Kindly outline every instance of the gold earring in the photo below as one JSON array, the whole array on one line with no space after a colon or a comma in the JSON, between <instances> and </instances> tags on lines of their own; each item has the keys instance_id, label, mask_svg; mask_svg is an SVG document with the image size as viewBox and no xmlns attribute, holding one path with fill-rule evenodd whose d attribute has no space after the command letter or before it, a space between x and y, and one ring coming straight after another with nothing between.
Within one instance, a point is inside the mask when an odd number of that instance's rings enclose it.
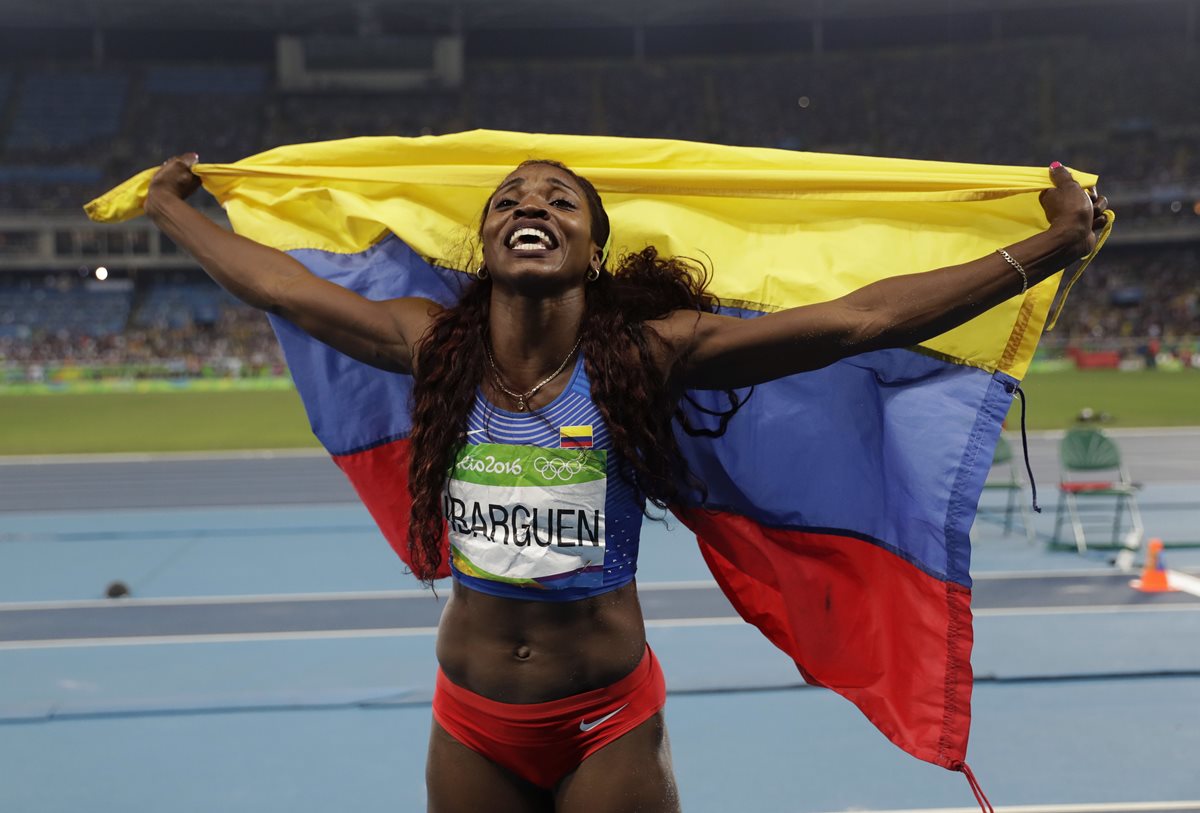
<instances>
[{"instance_id":1,"label":"gold earring","mask_svg":"<svg viewBox=\"0 0 1200 813\"><path fill-rule=\"evenodd\" d=\"M489 273L487 268L485 264L481 264L474 274L478 280L485 280L489 277Z\"/></svg>"},{"instance_id":2,"label":"gold earring","mask_svg":"<svg viewBox=\"0 0 1200 813\"><path fill-rule=\"evenodd\" d=\"M599 279L600 275L600 269L594 266L590 266L588 271L585 276L589 282L594 282Z\"/></svg>"}]
</instances>

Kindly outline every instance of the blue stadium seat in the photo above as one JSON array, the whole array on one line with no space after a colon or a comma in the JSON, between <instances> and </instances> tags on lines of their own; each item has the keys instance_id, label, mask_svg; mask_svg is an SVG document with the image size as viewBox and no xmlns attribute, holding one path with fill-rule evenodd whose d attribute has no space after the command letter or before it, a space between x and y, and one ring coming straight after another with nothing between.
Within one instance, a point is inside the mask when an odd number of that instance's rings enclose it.
<instances>
[{"instance_id":1,"label":"blue stadium seat","mask_svg":"<svg viewBox=\"0 0 1200 813\"><path fill-rule=\"evenodd\" d=\"M117 134L120 128L128 81L124 75L75 72L33 73L26 76L20 86L16 110L6 143L8 148L49 150L81 145Z\"/></svg>"},{"instance_id":2,"label":"blue stadium seat","mask_svg":"<svg viewBox=\"0 0 1200 813\"><path fill-rule=\"evenodd\" d=\"M22 164L18 165L0 165L0 183L61 184L99 184L103 179L103 172L100 167L87 165L33 164Z\"/></svg>"},{"instance_id":3,"label":"blue stadium seat","mask_svg":"<svg viewBox=\"0 0 1200 813\"><path fill-rule=\"evenodd\" d=\"M132 304L133 292L128 288L74 287L66 290L21 284L0 285L0 336L24 338L41 333L67 332L72 335L103 336L121 332L125 328Z\"/></svg>"},{"instance_id":4,"label":"blue stadium seat","mask_svg":"<svg viewBox=\"0 0 1200 813\"><path fill-rule=\"evenodd\" d=\"M143 87L146 92L154 94L194 96L199 95L221 95L228 96L261 94L267 87L267 70L257 66L160 66L148 70L144 78Z\"/></svg>"},{"instance_id":5,"label":"blue stadium seat","mask_svg":"<svg viewBox=\"0 0 1200 813\"><path fill-rule=\"evenodd\" d=\"M224 307L237 304L233 297L212 283L196 282L181 283L157 283L151 287L132 317L131 324L136 327L177 329L196 325L213 324L217 322Z\"/></svg>"}]
</instances>

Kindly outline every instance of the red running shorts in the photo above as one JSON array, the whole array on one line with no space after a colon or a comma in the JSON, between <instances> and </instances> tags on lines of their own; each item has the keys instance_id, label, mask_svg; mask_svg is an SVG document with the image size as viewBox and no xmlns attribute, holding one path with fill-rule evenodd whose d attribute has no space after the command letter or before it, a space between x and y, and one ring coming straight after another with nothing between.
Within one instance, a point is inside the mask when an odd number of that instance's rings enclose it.
<instances>
[{"instance_id":1,"label":"red running shorts","mask_svg":"<svg viewBox=\"0 0 1200 813\"><path fill-rule=\"evenodd\" d=\"M433 717L455 740L538 787L552 789L588 757L649 719L664 706L666 697L665 680L659 663L650 648L633 672L609 686L553 701L533 704L510 704L487 699L452 683L439 669L433 701Z\"/></svg>"}]
</instances>

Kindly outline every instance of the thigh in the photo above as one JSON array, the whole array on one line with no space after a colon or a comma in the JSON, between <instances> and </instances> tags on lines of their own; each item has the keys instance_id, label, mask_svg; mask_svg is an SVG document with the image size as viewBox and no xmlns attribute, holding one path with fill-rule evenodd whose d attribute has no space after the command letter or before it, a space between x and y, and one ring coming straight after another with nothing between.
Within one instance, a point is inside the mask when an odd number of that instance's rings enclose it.
<instances>
[{"instance_id":1,"label":"thigh","mask_svg":"<svg viewBox=\"0 0 1200 813\"><path fill-rule=\"evenodd\" d=\"M491 813L552 813L553 801L549 793L520 778L459 742L433 721L426 770L428 813L478 813L485 810Z\"/></svg>"},{"instance_id":2,"label":"thigh","mask_svg":"<svg viewBox=\"0 0 1200 813\"><path fill-rule=\"evenodd\" d=\"M639 726L590 756L560 783L556 792L556 810L560 813L679 813L680 805L672 764L664 714L662 709Z\"/></svg>"}]
</instances>

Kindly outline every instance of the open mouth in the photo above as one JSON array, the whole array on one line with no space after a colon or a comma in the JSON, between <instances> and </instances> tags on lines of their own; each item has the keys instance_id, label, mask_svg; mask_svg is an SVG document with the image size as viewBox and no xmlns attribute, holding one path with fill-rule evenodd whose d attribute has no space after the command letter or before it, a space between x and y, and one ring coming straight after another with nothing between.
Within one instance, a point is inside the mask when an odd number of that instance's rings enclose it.
<instances>
[{"instance_id":1,"label":"open mouth","mask_svg":"<svg viewBox=\"0 0 1200 813\"><path fill-rule=\"evenodd\" d=\"M513 231L506 240L506 246L512 250L520 252L546 251L557 247L557 242L551 232L535 227L522 227Z\"/></svg>"}]
</instances>

